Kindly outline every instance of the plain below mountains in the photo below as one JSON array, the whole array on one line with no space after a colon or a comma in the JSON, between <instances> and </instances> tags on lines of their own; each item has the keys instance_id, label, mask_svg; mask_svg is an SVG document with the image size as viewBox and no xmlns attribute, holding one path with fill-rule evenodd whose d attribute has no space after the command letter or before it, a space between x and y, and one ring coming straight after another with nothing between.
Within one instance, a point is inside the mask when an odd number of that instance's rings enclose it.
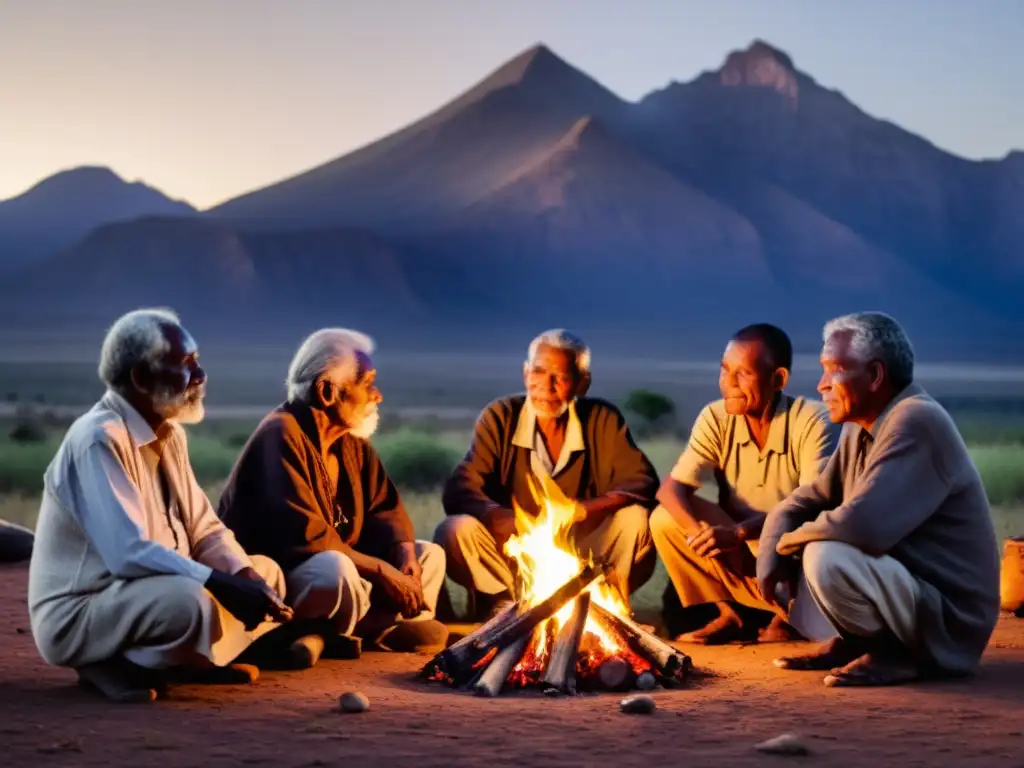
<instances>
[{"instance_id":1,"label":"plain below mountains","mask_svg":"<svg viewBox=\"0 0 1024 768\"><path fill-rule=\"evenodd\" d=\"M774 320L788 328L803 349L813 350L823 321L838 312L867 308L888 310L904 319L921 351L931 358L1024 359L1024 302L1024 154L1014 153L999 161L972 161L951 155L896 125L867 115L837 91L823 87L775 48L759 40L688 83L674 82L634 103L625 101L541 45L526 51L435 112L359 150L200 213L143 185L129 185L99 168L65 172L0 205L0 263L7 263L2 314L23 324L101 328L116 312L144 303L170 304L190 313L206 332L225 337L259 329L290 339L320 323L353 324L400 344L402 339L471 346L499 337L521 337L550 325L569 325L635 354L700 355L720 348L722 336L747 321Z\"/></svg>"}]
</instances>

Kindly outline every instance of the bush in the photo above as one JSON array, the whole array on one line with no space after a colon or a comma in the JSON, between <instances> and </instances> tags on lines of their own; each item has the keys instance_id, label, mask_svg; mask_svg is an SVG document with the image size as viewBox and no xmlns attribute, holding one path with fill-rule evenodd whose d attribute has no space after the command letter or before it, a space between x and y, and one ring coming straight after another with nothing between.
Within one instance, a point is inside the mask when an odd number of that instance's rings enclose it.
<instances>
[{"instance_id":1,"label":"bush","mask_svg":"<svg viewBox=\"0 0 1024 768\"><path fill-rule=\"evenodd\" d=\"M980 474L990 502L994 506L1016 505L1024 502L1024 446L1016 445L986 445L970 447L970 452Z\"/></svg>"},{"instance_id":2,"label":"bush","mask_svg":"<svg viewBox=\"0 0 1024 768\"><path fill-rule=\"evenodd\" d=\"M675 428L675 404L670 398L659 393L644 389L637 389L629 393L624 404L627 419L638 436L647 436L672 432Z\"/></svg>"},{"instance_id":3,"label":"bush","mask_svg":"<svg viewBox=\"0 0 1024 768\"><path fill-rule=\"evenodd\" d=\"M19 443L34 443L47 441L47 434L45 428L40 424L34 421L22 421L15 425L9 434L9 438L12 442Z\"/></svg>"},{"instance_id":4,"label":"bush","mask_svg":"<svg viewBox=\"0 0 1024 768\"><path fill-rule=\"evenodd\" d=\"M461 451L437 436L409 430L402 430L374 441L374 445L391 479L403 491L427 491L436 489L443 485L462 456Z\"/></svg>"}]
</instances>

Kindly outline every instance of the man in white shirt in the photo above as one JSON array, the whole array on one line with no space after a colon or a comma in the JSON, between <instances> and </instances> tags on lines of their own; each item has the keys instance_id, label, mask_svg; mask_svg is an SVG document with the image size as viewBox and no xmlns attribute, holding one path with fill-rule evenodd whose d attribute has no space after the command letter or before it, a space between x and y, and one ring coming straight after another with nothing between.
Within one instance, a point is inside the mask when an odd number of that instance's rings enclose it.
<instances>
[{"instance_id":1,"label":"man in white shirt","mask_svg":"<svg viewBox=\"0 0 1024 768\"><path fill-rule=\"evenodd\" d=\"M249 557L218 518L191 471L183 425L202 420L206 376L199 364L196 344L174 313L164 310L138 310L121 317L108 332L102 348L98 374L108 389L100 401L72 425L44 476L44 491L29 574L29 608L34 639L42 656L51 665L75 668L81 682L118 701L153 701L164 688L171 672L235 682L252 681L257 670L231 663L258 637L292 616L283 601L284 579L279 566L268 558Z\"/></svg>"}]
</instances>

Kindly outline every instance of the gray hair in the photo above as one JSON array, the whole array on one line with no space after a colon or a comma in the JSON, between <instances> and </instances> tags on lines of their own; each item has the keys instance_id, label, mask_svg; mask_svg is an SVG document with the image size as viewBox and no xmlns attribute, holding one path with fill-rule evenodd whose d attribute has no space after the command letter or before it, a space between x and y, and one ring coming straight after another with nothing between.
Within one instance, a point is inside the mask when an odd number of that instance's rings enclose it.
<instances>
[{"instance_id":1,"label":"gray hair","mask_svg":"<svg viewBox=\"0 0 1024 768\"><path fill-rule=\"evenodd\" d=\"M129 312L118 319L110 328L102 344L98 369L99 378L111 389L122 390L130 383L130 372L138 363L143 362L153 366L170 350L170 344L163 329L168 326L180 327L179 317L173 310L161 308L143 308Z\"/></svg>"},{"instance_id":2,"label":"gray hair","mask_svg":"<svg viewBox=\"0 0 1024 768\"><path fill-rule=\"evenodd\" d=\"M910 341L901 325L893 317L881 312L860 312L842 316L829 321L824 328L823 337L826 342L833 335L840 332L851 333L850 346L855 356L862 361L878 360L882 362L890 379L898 391L913 382L914 354Z\"/></svg>"},{"instance_id":3,"label":"gray hair","mask_svg":"<svg viewBox=\"0 0 1024 768\"><path fill-rule=\"evenodd\" d=\"M578 337L565 329L551 329L540 334L529 345L526 363L531 365L540 346L546 346L571 352L575 359L576 368L580 374L589 374L591 363L591 352L589 347Z\"/></svg>"},{"instance_id":4,"label":"gray hair","mask_svg":"<svg viewBox=\"0 0 1024 768\"><path fill-rule=\"evenodd\" d=\"M336 373L330 380L342 385L355 381L358 375L358 353L370 355L376 346L370 337L358 331L340 328L327 328L316 331L305 340L294 355L288 370L286 382L288 402L310 402L314 385L318 378L331 371Z\"/></svg>"}]
</instances>

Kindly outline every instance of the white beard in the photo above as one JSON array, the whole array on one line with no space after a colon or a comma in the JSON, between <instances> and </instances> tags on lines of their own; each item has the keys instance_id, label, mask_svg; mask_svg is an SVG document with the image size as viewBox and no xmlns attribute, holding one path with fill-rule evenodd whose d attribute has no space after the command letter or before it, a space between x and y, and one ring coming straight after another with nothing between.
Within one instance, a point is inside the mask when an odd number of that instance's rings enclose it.
<instances>
[{"instance_id":1,"label":"white beard","mask_svg":"<svg viewBox=\"0 0 1024 768\"><path fill-rule=\"evenodd\" d=\"M349 433L358 438L366 440L375 433L379 425L380 415L376 404L360 421L349 429Z\"/></svg>"},{"instance_id":2,"label":"white beard","mask_svg":"<svg viewBox=\"0 0 1024 768\"><path fill-rule=\"evenodd\" d=\"M556 419L560 418L568 412L572 400L571 400L562 404L556 413L550 414L550 415L541 411L534 403L533 407L535 412L547 418L551 418Z\"/></svg>"},{"instance_id":3,"label":"white beard","mask_svg":"<svg viewBox=\"0 0 1024 768\"><path fill-rule=\"evenodd\" d=\"M203 399L205 392L204 387L199 389L176 394L171 393L165 389L159 389L154 392L152 398L154 411L164 420L181 424L196 424L201 422L205 415Z\"/></svg>"}]
</instances>

